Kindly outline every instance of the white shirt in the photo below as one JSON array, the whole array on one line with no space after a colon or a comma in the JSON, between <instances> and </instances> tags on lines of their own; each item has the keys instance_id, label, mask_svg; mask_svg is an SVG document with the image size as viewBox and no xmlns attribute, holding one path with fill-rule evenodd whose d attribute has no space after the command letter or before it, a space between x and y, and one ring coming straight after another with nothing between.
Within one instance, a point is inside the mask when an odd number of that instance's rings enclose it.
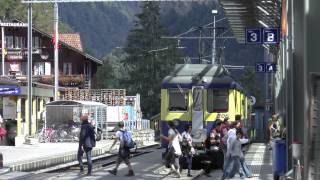
<instances>
[{"instance_id":1,"label":"white shirt","mask_svg":"<svg viewBox=\"0 0 320 180\"><path fill-rule=\"evenodd\" d=\"M186 131L185 130L182 134L182 138L187 140L188 142L188 144L189 142L191 146L192 144L192 138L190 134L191 133L189 133Z\"/></svg>"},{"instance_id":2,"label":"white shirt","mask_svg":"<svg viewBox=\"0 0 320 180\"><path fill-rule=\"evenodd\" d=\"M121 141L122 141L123 136L123 132L121 131L126 131L122 128L120 129L116 132L116 138Z\"/></svg>"},{"instance_id":3,"label":"white shirt","mask_svg":"<svg viewBox=\"0 0 320 180\"><path fill-rule=\"evenodd\" d=\"M172 147L174 148L175 152L175 154L179 155L183 154L182 153L180 145L180 142L182 139L181 135L178 132L177 136L175 130L171 129L169 129L168 134L169 136L173 136L174 137L172 141L169 142L169 147L173 146Z\"/></svg>"},{"instance_id":4,"label":"white shirt","mask_svg":"<svg viewBox=\"0 0 320 180\"><path fill-rule=\"evenodd\" d=\"M235 139L236 139L236 130L237 129L233 128L229 130L227 134L228 135L227 144L227 149L229 149L231 144L231 141Z\"/></svg>"}]
</instances>

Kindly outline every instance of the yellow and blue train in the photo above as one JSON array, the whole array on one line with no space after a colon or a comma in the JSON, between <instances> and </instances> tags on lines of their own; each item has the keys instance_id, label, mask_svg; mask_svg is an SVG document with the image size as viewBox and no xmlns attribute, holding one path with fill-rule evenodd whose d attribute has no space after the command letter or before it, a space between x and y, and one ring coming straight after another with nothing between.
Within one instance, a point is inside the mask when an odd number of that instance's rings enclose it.
<instances>
[{"instance_id":1,"label":"yellow and blue train","mask_svg":"<svg viewBox=\"0 0 320 180\"><path fill-rule=\"evenodd\" d=\"M168 122L179 118L179 125L177 128L181 133L184 129L185 125L192 124L193 132L193 141L201 143L206 138L207 134L214 125L216 120L218 119L222 120L227 117L232 121L234 120L236 115L241 115L245 125L250 121L251 113L251 106L249 102L249 98L240 85L232 78L227 70L221 65L197 64L177 64L171 74L163 79L161 93L161 115L160 130L162 135L167 135L168 129ZM166 141L162 141L163 146L167 145Z\"/></svg>"}]
</instances>

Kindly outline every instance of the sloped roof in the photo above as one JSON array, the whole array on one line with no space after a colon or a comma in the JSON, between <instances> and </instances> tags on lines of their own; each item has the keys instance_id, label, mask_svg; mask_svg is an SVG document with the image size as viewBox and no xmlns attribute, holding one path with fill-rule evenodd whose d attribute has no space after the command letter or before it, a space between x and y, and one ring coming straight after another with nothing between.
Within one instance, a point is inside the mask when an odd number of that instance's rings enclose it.
<instances>
[{"instance_id":1,"label":"sloped roof","mask_svg":"<svg viewBox=\"0 0 320 180\"><path fill-rule=\"evenodd\" d=\"M72 46L66 42L64 41L59 37L59 43L70 49L73 49L71 50L75 51L88 59L98 64L98 65L102 65L103 64L102 60L96 58L92 56L73 46ZM41 30L34 27L32 27L32 29L46 36L51 39L53 39L53 35L45 32ZM21 20L15 19L14 18L13 22L17 22L24 23Z\"/></svg>"},{"instance_id":2,"label":"sloped roof","mask_svg":"<svg viewBox=\"0 0 320 180\"><path fill-rule=\"evenodd\" d=\"M60 34L59 32L59 40L64 42L69 45L83 52L83 51L80 35L79 33L66 33ZM54 34L49 34L52 35Z\"/></svg>"}]
</instances>

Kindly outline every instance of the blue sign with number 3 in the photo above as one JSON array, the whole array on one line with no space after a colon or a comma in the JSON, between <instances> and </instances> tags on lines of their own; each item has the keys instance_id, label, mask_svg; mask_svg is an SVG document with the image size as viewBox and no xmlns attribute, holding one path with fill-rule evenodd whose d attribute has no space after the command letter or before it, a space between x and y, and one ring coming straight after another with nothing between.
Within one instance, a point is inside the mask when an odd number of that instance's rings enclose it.
<instances>
[{"instance_id":1,"label":"blue sign with number 3","mask_svg":"<svg viewBox=\"0 0 320 180\"><path fill-rule=\"evenodd\" d=\"M262 42L261 37L261 29L259 28L250 28L246 29L246 43L251 44L255 44L260 43Z\"/></svg>"},{"instance_id":2,"label":"blue sign with number 3","mask_svg":"<svg viewBox=\"0 0 320 180\"><path fill-rule=\"evenodd\" d=\"M256 63L256 72L261 73L267 72L266 71L266 64L262 62L263 63Z\"/></svg>"}]
</instances>

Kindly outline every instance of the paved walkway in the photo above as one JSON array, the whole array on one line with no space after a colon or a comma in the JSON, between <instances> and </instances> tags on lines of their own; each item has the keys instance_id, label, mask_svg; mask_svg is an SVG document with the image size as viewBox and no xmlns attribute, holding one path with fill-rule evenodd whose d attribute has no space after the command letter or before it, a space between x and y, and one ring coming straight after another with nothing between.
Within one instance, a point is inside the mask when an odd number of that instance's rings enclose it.
<instances>
[{"instance_id":1,"label":"paved walkway","mask_svg":"<svg viewBox=\"0 0 320 180\"><path fill-rule=\"evenodd\" d=\"M0 151L3 155L3 158L4 166L8 166L7 167L24 162L42 159L48 157L59 156L76 153L78 148L78 143L41 143L36 145L32 145L10 146L0 146ZM110 147L111 141L103 140L105 141L101 141L97 142L97 147L94 149L102 149L109 150L106 148Z\"/></svg>"},{"instance_id":2,"label":"paved walkway","mask_svg":"<svg viewBox=\"0 0 320 180\"><path fill-rule=\"evenodd\" d=\"M135 157L131 159L131 163L135 172L135 177L126 177L125 174L129 172L126 165L122 163L119 168L117 176L108 173L108 170L114 169L114 164L104 167L97 169L94 168L92 176L86 176L83 174L79 174L79 169L75 168L65 171L61 172L47 173L42 173L38 174L19 172L14 172L6 174L0 176L0 180L5 180L14 179L21 180L19 179L28 180L70 180L83 179L102 180L106 179L115 180L151 180L173 180L177 179L172 175L168 175L169 171L164 168L162 163L161 156L163 149L152 149L155 151ZM181 180L191 180L197 177L202 171L197 170L192 171L193 177L187 177L187 171L183 169ZM87 170L87 167L85 167L85 174ZM92 165L95 166L95 164Z\"/></svg>"},{"instance_id":3,"label":"paved walkway","mask_svg":"<svg viewBox=\"0 0 320 180\"><path fill-rule=\"evenodd\" d=\"M267 149L269 148L264 144L262 143L253 143L245 155L245 159L247 164L251 170L253 174L253 178L247 178L245 179L252 180L273 180L272 163L272 151ZM206 177L206 176L199 178L202 179L221 179L222 175L222 170L216 170L211 173L211 177ZM232 179L240 179L239 175L236 175L236 177Z\"/></svg>"}]
</instances>

